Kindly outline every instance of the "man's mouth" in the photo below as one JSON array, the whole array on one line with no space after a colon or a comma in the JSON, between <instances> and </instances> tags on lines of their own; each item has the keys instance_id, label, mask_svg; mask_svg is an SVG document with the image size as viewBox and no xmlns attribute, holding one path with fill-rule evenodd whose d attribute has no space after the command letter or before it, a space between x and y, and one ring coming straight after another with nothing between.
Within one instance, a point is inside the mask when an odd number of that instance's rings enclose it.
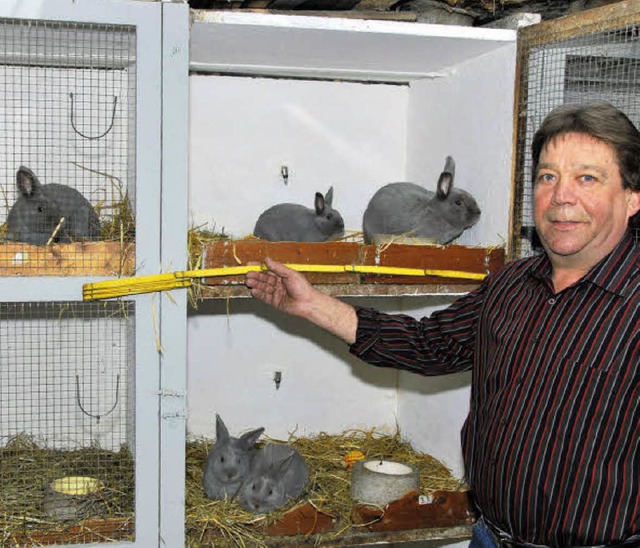
<instances>
[{"instance_id":1,"label":"man's mouth","mask_svg":"<svg viewBox=\"0 0 640 548\"><path fill-rule=\"evenodd\" d=\"M550 219L551 224L556 228L561 229L572 229L583 223L582 221L574 220L552 219Z\"/></svg>"}]
</instances>

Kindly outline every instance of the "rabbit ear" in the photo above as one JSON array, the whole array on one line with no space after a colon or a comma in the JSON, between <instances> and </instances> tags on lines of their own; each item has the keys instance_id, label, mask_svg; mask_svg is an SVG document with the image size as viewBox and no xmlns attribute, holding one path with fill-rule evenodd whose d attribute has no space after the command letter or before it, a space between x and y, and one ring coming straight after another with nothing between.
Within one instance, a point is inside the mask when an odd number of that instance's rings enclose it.
<instances>
[{"instance_id":1,"label":"rabbit ear","mask_svg":"<svg viewBox=\"0 0 640 548\"><path fill-rule=\"evenodd\" d=\"M292 451L278 463L277 464L277 470L280 475L284 475L287 471L292 462L293 456L294 458L295 453Z\"/></svg>"},{"instance_id":2,"label":"rabbit ear","mask_svg":"<svg viewBox=\"0 0 640 548\"><path fill-rule=\"evenodd\" d=\"M452 183L455 177L455 163L454 159L450 156L446 157L445 165L442 172L446 172L451 174L452 181Z\"/></svg>"},{"instance_id":3,"label":"rabbit ear","mask_svg":"<svg viewBox=\"0 0 640 548\"><path fill-rule=\"evenodd\" d=\"M22 166L20 166L16 174L16 184L21 194L26 197L30 197L41 187L39 180L29 168Z\"/></svg>"},{"instance_id":4,"label":"rabbit ear","mask_svg":"<svg viewBox=\"0 0 640 548\"><path fill-rule=\"evenodd\" d=\"M333 186L331 186L325 195L324 199L327 206L331 207L332 206L333 196Z\"/></svg>"},{"instance_id":5,"label":"rabbit ear","mask_svg":"<svg viewBox=\"0 0 640 548\"><path fill-rule=\"evenodd\" d=\"M216 441L224 440L228 440L230 436L227 428L220 416L216 413Z\"/></svg>"},{"instance_id":6,"label":"rabbit ear","mask_svg":"<svg viewBox=\"0 0 640 548\"><path fill-rule=\"evenodd\" d=\"M315 210L317 215L321 215L324 213L325 209L325 200L324 196L320 193L316 191L315 198Z\"/></svg>"},{"instance_id":7,"label":"rabbit ear","mask_svg":"<svg viewBox=\"0 0 640 548\"><path fill-rule=\"evenodd\" d=\"M443 200L447 198L453 184L453 175L449 172L443 171L440 175L437 185L436 195L439 200Z\"/></svg>"},{"instance_id":8,"label":"rabbit ear","mask_svg":"<svg viewBox=\"0 0 640 548\"><path fill-rule=\"evenodd\" d=\"M244 434L239 437L239 439L242 445L243 446L248 449L253 447L262 433L264 432L264 426L259 428L251 431Z\"/></svg>"}]
</instances>

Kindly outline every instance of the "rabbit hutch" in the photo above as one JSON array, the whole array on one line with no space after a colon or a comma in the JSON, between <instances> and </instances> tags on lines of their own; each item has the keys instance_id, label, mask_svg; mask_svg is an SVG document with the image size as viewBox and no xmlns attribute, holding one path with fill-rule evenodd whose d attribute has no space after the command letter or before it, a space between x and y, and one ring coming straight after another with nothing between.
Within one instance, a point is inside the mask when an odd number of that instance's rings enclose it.
<instances>
[{"instance_id":1,"label":"rabbit hutch","mask_svg":"<svg viewBox=\"0 0 640 548\"><path fill-rule=\"evenodd\" d=\"M410 267L484 274L502 263L509 231L516 31L405 23L194 10L190 42L189 191L189 221L192 227L205 227L222 237L204 244L202 266L208 268L237 266L269 256L291 263ZM349 448L390 460L393 454L366 449L356 433L371 437L400 435L415 450L440 461L450 481L444 491L463 492L459 431L466 414L470 376L428 379L368 366L351 357L346 346L331 336L252 301L239 276L206 279L197 305L188 315L188 437L214 441L217 412L235 435L263 426L268 438L304 444L319 439L324 449L307 460L332 462L345 480L333 493L348 491L348 476L340 470ZM481 219L450 247L404 244L363 245L362 218L369 199L377 189L388 182L413 181L434 192L448 155L455 159L455 187L471 192L482 210ZM478 284L478 278L418 277L370 274L313 272L307 275L325 291L359 305L423 316ZM293 528L299 533L322 532L317 542L337 545L406 540L465 543L472 519L463 504L457 514L448 501L439 522L431 500L411 510L424 517L411 527L368 528L361 524L378 521L370 515L358 515L350 528L312 494L307 500L322 511L311 513L319 529ZM260 213L277 203L297 203L313 209L315 193L325 194L333 187L333 208L343 216L346 238L326 243L266 242L250 237ZM187 528L207 539L205 528L188 522L195 514L187 492ZM225 538L241 535L229 527ZM284 533L274 544L287 542ZM267 529L277 536L282 528ZM206 512L196 514L204 522Z\"/></svg>"},{"instance_id":2,"label":"rabbit hutch","mask_svg":"<svg viewBox=\"0 0 640 548\"><path fill-rule=\"evenodd\" d=\"M561 103L608 99L637 121L637 78L639 2L624 2L518 30L512 30L221 12L192 12L190 67L189 209L191 226L207 226L227 238L204 246L203 267L237 266L268 255L292 263L388 265L487 272L503 261L537 252L531 241L530 140L537 126L550 110ZM188 321L188 434L214 440L216 412L238 433L264 426L266 435L284 441L318 437L325 442L331 457L339 462L347 450L326 441L325 434L357 431L398 432L417 451L430 454L447 466L454 478L463 478L459 433L468 409L470 375L430 378L370 367L355 360L341 341L249 299L241 276L207 280L197 308L190 310ZM465 231L447 251L455 256L454 262L427 246L412 246L405 259L403 245L370 250L358 240L367 203L376 190L390 181L414 181L433 191L447 155L456 160L455 185L472 193L483 211L477 224ZM478 283L462 279L359 276L348 270L340 274L310 273L308 277L322 289L353 304L420 316L445 306ZM250 237L260 213L276 203L298 203L312 208L314 194L333 188L333 207L343 215L346 239L324 244L257 242ZM417 540L466 545L467 526L390 532L369 541ZM364 538L343 529L336 539L335 529L326 544L355 544ZM497 248L507 255L491 255Z\"/></svg>"},{"instance_id":3,"label":"rabbit hutch","mask_svg":"<svg viewBox=\"0 0 640 548\"><path fill-rule=\"evenodd\" d=\"M186 255L186 119L188 92L188 8L182 5L124 1L10 0L0 4L0 184L4 198L0 244L0 456L0 546L118 543L137 546L156 546L159 534L175 547L183 542L183 519L167 509L182 508L182 478L167 477L160 486L161 468L180 470L185 464L181 453L175 463L170 450L160 462L159 446L184 446L184 369L164 370L164 359L184 364L186 298L178 294L168 309L164 295L133 297L111 302L82 302L82 285L87 281L155 271L163 264L184 264ZM176 338L170 348L159 349L164 330L171 330ZM164 221L170 217L173 233L161 238Z\"/></svg>"}]
</instances>

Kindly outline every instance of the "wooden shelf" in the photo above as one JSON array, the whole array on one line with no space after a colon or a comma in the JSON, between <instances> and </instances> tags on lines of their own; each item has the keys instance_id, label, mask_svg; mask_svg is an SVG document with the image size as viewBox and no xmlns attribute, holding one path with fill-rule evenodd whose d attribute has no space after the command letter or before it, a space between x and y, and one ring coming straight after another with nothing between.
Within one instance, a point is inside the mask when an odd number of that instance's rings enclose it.
<instances>
[{"instance_id":1,"label":"wooden shelf","mask_svg":"<svg viewBox=\"0 0 640 548\"><path fill-rule=\"evenodd\" d=\"M135 271L135 244L115 241L59 243L48 246L32 245L20 242L0 242L0 276L132 276Z\"/></svg>"},{"instance_id":2,"label":"wooden shelf","mask_svg":"<svg viewBox=\"0 0 640 548\"><path fill-rule=\"evenodd\" d=\"M267 524L256 523L250 526L267 546L297 546L311 544L318 546L347 546L436 540L469 538L476 515L471 505L468 491L434 491L430 502L423 502L418 490L411 490L400 498L390 502L383 508L363 503L355 503L351 512L351 524L345 527L342 519L326 514L308 502L299 504L282 515L277 521ZM202 538L214 545L221 544L222 534L218 529L209 529L202 534Z\"/></svg>"},{"instance_id":3,"label":"wooden shelf","mask_svg":"<svg viewBox=\"0 0 640 548\"><path fill-rule=\"evenodd\" d=\"M460 271L476 274L487 274L504 264L505 254L502 248L475 248L455 245L441 246L394 244L379 247L352 242L297 243L291 242L270 242L254 239L242 240L221 240L205 244L204 251L204 268L216 268L261 263L267 256L282 262L318 265L358 265L400 267L424 270ZM431 275L416 276L361 274L351 272L335 273L314 273L306 273L307 279L324 293L338 297L382 297L452 295L462 295L478 287L479 282L471 278L447 277ZM199 298L208 299L246 298L250 296L244 284L244 276L234 276L204 278Z\"/></svg>"},{"instance_id":4,"label":"wooden shelf","mask_svg":"<svg viewBox=\"0 0 640 548\"><path fill-rule=\"evenodd\" d=\"M322 540L315 540L313 545L327 547L356 546L361 546L370 544L415 542L419 541L469 539L471 538L471 525L460 525L451 527L414 529L410 530L368 533L345 533L334 539ZM271 540L267 538L263 540L267 546L300 546L301 542L299 537L277 537Z\"/></svg>"},{"instance_id":5,"label":"wooden shelf","mask_svg":"<svg viewBox=\"0 0 640 548\"><path fill-rule=\"evenodd\" d=\"M463 295L477 288L479 284L314 284L314 286L324 293L336 297L405 297L410 296L415 297L445 295ZM238 284L239 285L224 285L208 286L202 285L198 298L205 299L251 298L246 286Z\"/></svg>"}]
</instances>

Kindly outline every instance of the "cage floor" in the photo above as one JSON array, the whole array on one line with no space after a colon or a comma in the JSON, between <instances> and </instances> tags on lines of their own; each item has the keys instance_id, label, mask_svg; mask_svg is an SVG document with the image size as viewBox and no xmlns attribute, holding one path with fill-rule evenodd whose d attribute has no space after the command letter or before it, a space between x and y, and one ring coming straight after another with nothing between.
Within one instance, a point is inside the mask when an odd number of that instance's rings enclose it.
<instances>
[{"instance_id":1,"label":"cage floor","mask_svg":"<svg viewBox=\"0 0 640 548\"><path fill-rule=\"evenodd\" d=\"M10 440L0 451L0 546L21 545L68 544L132 540L134 533L134 461L128 449L124 446L117 453L94 448L71 450L46 449L40 446L27 436L21 435ZM97 478L102 487L94 496L69 496L64 500L56 499L53 503L47 498L52 481L62 478L79 476Z\"/></svg>"},{"instance_id":2,"label":"cage floor","mask_svg":"<svg viewBox=\"0 0 640 548\"><path fill-rule=\"evenodd\" d=\"M305 459L309 468L310 482L302 499L266 515L254 515L246 512L234 501L207 499L202 488L203 469L210 443L205 440L190 441L187 445L186 470L186 520L187 546L294 546L302 544L329 546L352 545L372 542L467 537L475 517L464 484L436 459L427 454L414 451L398 434L389 436L372 431L351 431L336 435L321 434L312 438L299 438L288 440ZM355 450L368 458L383 458L411 464L419 470L420 492L429 498L429 502L418 502L418 493L414 492L390 504L382 511L356 504L350 495L351 472L344 458Z\"/></svg>"}]
</instances>

